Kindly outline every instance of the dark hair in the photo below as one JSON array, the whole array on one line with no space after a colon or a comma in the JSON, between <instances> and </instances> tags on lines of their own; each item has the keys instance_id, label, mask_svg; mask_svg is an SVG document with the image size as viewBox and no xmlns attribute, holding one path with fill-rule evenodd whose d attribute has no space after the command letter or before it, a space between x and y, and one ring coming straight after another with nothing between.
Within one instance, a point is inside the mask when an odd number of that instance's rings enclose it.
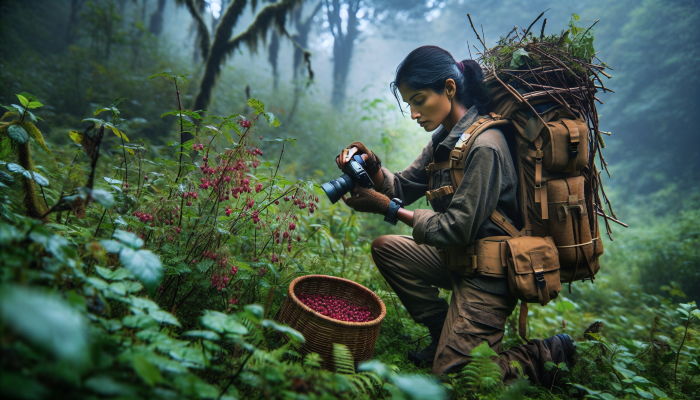
<instances>
[{"instance_id":1,"label":"dark hair","mask_svg":"<svg viewBox=\"0 0 700 400\"><path fill-rule=\"evenodd\" d=\"M456 84L456 100L466 107L478 106L479 114L488 114L489 95L483 83L484 74L480 65L475 61L470 59L464 60L458 63L448 51L436 46L422 46L412 51L399 65L396 71L395 79L389 86L400 105L398 86L404 84L416 90L424 88L429 88L440 94L444 92L446 79L453 79Z\"/></svg>"}]
</instances>

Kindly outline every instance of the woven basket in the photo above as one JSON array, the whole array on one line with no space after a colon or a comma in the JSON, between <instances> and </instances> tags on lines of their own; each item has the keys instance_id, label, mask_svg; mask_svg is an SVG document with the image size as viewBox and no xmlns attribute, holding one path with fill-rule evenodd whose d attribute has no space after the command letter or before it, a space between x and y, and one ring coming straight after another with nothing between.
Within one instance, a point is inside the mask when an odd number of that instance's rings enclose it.
<instances>
[{"instance_id":1,"label":"woven basket","mask_svg":"<svg viewBox=\"0 0 700 400\"><path fill-rule=\"evenodd\" d=\"M355 282L341 278L323 275L308 275L297 278L290 283L288 296L281 312L280 321L302 333L306 341L298 351L303 355L313 352L318 353L323 361L322 365L325 369L334 370L333 352L333 343L346 345L353 356L355 363L371 359L383 320L386 314L385 304L374 292ZM367 322L346 322L327 317L313 310L298 299L297 294L309 294L332 295L350 302L360 307L367 306L374 320Z\"/></svg>"}]
</instances>

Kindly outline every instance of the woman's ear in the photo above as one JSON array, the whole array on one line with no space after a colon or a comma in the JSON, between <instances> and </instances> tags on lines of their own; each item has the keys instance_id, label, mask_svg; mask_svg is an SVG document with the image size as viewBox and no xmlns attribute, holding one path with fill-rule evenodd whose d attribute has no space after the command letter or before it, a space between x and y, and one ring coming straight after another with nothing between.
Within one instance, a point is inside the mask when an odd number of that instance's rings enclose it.
<instances>
[{"instance_id":1,"label":"woman's ear","mask_svg":"<svg viewBox=\"0 0 700 400\"><path fill-rule=\"evenodd\" d=\"M445 81L445 91L444 91L448 99L450 99L450 100L454 98L456 93L456 84L454 80L450 78Z\"/></svg>"}]
</instances>

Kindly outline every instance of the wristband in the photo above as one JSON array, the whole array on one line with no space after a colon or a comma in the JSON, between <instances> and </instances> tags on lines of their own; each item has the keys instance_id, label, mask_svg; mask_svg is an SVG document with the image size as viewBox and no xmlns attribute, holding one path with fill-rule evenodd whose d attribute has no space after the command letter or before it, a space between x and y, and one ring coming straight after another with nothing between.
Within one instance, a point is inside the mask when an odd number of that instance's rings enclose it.
<instances>
[{"instance_id":1,"label":"wristband","mask_svg":"<svg viewBox=\"0 0 700 400\"><path fill-rule=\"evenodd\" d=\"M397 213L400 207L401 209L403 203L401 199L395 198L391 200L389 205L388 210L385 216L384 221L388 222L394 225L396 225L398 221L397 217Z\"/></svg>"}]
</instances>

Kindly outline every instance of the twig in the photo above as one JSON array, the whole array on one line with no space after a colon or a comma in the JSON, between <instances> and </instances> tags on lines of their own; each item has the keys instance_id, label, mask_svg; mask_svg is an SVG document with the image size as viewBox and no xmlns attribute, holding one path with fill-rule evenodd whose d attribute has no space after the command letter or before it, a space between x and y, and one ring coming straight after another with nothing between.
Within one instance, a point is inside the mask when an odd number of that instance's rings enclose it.
<instances>
[{"instance_id":1,"label":"twig","mask_svg":"<svg viewBox=\"0 0 700 400\"><path fill-rule=\"evenodd\" d=\"M98 225L96 229L94 234L92 235L95 237L97 237L97 233L98 233L102 222L105 215L107 211L107 208L105 208L103 213L98 223Z\"/></svg>"},{"instance_id":2,"label":"twig","mask_svg":"<svg viewBox=\"0 0 700 400\"><path fill-rule=\"evenodd\" d=\"M591 29L594 26L601 20L599 19L593 23L584 33L581 37L579 41L580 44L581 42L586 35Z\"/></svg>"},{"instance_id":3,"label":"twig","mask_svg":"<svg viewBox=\"0 0 700 400\"><path fill-rule=\"evenodd\" d=\"M543 22L543 24L541 30L540 40L543 40L544 38L544 32L547 20L546 17Z\"/></svg>"},{"instance_id":4,"label":"twig","mask_svg":"<svg viewBox=\"0 0 700 400\"><path fill-rule=\"evenodd\" d=\"M469 20L472 28L477 37L477 39L481 42L485 49L486 49L486 45L484 41L482 40L474 26L470 14L467 14Z\"/></svg>"},{"instance_id":5,"label":"twig","mask_svg":"<svg viewBox=\"0 0 700 400\"><path fill-rule=\"evenodd\" d=\"M532 27L549 9L548 9L539 14L539 15L530 25L525 31L523 35L523 38L524 40ZM522 38L521 41L522 43Z\"/></svg>"}]
</instances>

